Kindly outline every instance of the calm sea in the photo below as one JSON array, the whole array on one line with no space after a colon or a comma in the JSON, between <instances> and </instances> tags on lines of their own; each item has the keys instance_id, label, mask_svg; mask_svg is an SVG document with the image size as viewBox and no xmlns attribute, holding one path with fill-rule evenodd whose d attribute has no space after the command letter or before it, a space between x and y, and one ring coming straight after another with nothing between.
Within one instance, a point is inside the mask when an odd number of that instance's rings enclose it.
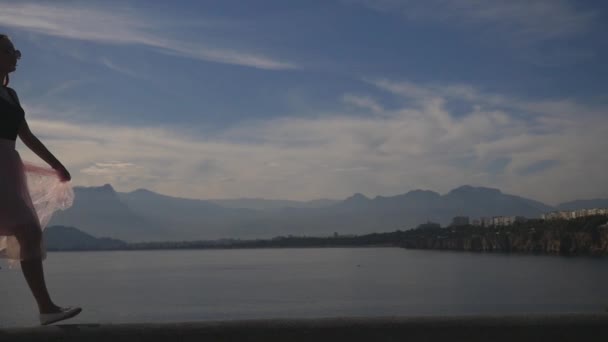
<instances>
[{"instance_id":1,"label":"calm sea","mask_svg":"<svg viewBox=\"0 0 608 342\"><path fill-rule=\"evenodd\" d=\"M608 259L581 258L409 250L397 248L292 248L286 249L188 250L111 252L50 252L45 263L48 288L59 305L77 305L83 307L83 313L68 323L111 323L249 319L264 318L301 318L345 316L446 315L578 312L601 312L608 308ZM30 326L38 324L35 303L19 270L10 270L3 262L0 274L0 327Z\"/></svg>"}]
</instances>

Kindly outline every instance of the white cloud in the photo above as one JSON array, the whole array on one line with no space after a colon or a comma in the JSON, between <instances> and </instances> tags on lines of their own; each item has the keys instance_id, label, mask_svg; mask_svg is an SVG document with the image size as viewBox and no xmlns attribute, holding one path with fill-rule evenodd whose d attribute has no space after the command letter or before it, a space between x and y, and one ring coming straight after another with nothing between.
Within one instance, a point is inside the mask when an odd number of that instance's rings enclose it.
<instances>
[{"instance_id":1,"label":"white cloud","mask_svg":"<svg viewBox=\"0 0 608 342\"><path fill-rule=\"evenodd\" d=\"M352 94L345 94L343 97L343 101L348 104L350 104L360 108L369 110L373 113L377 114L383 112L382 106L377 103L374 99L368 96L359 96Z\"/></svg>"},{"instance_id":2,"label":"white cloud","mask_svg":"<svg viewBox=\"0 0 608 342\"><path fill-rule=\"evenodd\" d=\"M114 161L108 162L97 162L90 166L86 168L80 170L80 172L87 174L94 175L104 175L120 173L128 172L137 167L135 164L126 162Z\"/></svg>"},{"instance_id":3,"label":"white cloud","mask_svg":"<svg viewBox=\"0 0 608 342\"><path fill-rule=\"evenodd\" d=\"M343 198L357 192L373 195L391 195L419 188L444 192L463 184L497 187L505 191L553 203L576 198L604 197L608 195L608 159L602 142L608 134L605 108L591 108L569 101L532 103L486 93L467 86L429 85L383 81L376 84L398 97L408 98L416 94L416 101L406 101L401 109L367 116L339 114L313 118L283 118L242 123L221 131L192 134L193 127L125 127L91 123L81 124L30 118L31 130L45 136L44 142L73 173L74 183L80 185L112 184L120 191L146 188L171 195L199 198L259 197L292 199ZM447 104L453 96L473 104L470 114L454 116ZM502 170L492 169L500 159L508 161ZM553 167L533 171L540 160ZM31 152L23 152L32 158Z\"/></svg>"},{"instance_id":4,"label":"white cloud","mask_svg":"<svg viewBox=\"0 0 608 342\"><path fill-rule=\"evenodd\" d=\"M134 71L128 68L121 66L118 65L109 58L107 57L100 57L99 59L101 63L102 64L112 70L132 77L137 78L149 78L147 77L137 73Z\"/></svg>"},{"instance_id":5,"label":"white cloud","mask_svg":"<svg viewBox=\"0 0 608 342\"><path fill-rule=\"evenodd\" d=\"M150 173L150 171L143 166L128 162L114 161L109 161L107 162L96 162L89 166L78 170L82 176L83 175L93 178L102 179L106 182L112 184L121 184L128 183L144 179L149 182L152 181L158 181L159 177Z\"/></svg>"},{"instance_id":6,"label":"white cloud","mask_svg":"<svg viewBox=\"0 0 608 342\"><path fill-rule=\"evenodd\" d=\"M74 4L68 5L56 3L46 3L40 4L9 2L3 2L0 14L0 25L16 29L43 35L109 44L128 45L137 45L151 47L162 53L214 62L238 65L270 70L291 69L297 68L296 64L256 54L236 50L209 46L202 42L184 41L167 37L155 20L146 20L133 10L128 8L110 9L78 7Z\"/></svg>"}]
</instances>

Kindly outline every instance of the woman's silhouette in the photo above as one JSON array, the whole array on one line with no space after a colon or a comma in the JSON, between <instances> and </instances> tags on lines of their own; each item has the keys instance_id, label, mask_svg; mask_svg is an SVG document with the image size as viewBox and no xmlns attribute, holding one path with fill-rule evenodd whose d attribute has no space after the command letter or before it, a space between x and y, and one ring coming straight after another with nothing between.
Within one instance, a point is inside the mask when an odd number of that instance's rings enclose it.
<instances>
[{"instance_id":1,"label":"woman's silhouette","mask_svg":"<svg viewBox=\"0 0 608 342\"><path fill-rule=\"evenodd\" d=\"M8 86L10 73L16 70L17 61L21 56L20 50L16 50L8 36L0 34L0 79L3 83L0 87L0 239L0 252L10 259L20 261L21 269L38 305L40 314L40 323L45 325L72 317L78 314L82 309L74 307L63 308L56 305L51 299L45 284L42 261L46 254L41 231L50 217L43 219L38 212L40 204L36 197L34 203L28 189L27 174L32 173L55 180L59 183L66 184L72 178L66 169L31 132L24 117L25 114L19 102L16 92ZM24 163L15 149L15 143L18 135L25 145L51 166L53 170ZM48 205L49 198L43 205L47 211L55 209Z\"/></svg>"}]
</instances>

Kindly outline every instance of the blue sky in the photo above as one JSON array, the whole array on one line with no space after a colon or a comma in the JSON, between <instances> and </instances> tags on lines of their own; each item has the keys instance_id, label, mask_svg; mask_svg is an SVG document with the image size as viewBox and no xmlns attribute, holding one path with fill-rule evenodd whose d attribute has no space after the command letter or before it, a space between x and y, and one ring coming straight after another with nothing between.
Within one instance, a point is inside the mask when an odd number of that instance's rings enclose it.
<instances>
[{"instance_id":1,"label":"blue sky","mask_svg":"<svg viewBox=\"0 0 608 342\"><path fill-rule=\"evenodd\" d=\"M608 131L608 73L607 8L602 1L537 0L533 1L427 0L223 1L0 1L0 31L8 34L24 55L10 81L23 102L31 129L72 172L74 185L112 184L119 192L145 188L171 195L195 198L259 197L292 199L343 198L355 192L387 196L422 188L443 193L463 184L488 186L551 203L580 198L608 197L606 138ZM42 162L20 145L24 159Z\"/></svg>"}]
</instances>

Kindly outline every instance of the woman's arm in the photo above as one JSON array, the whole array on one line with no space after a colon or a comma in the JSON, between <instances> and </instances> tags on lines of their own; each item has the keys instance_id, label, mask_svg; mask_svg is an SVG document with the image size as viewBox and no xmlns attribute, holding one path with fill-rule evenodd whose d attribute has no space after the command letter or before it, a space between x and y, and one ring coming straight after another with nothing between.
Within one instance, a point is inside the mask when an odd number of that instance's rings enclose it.
<instances>
[{"instance_id":1,"label":"woman's arm","mask_svg":"<svg viewBox=\"0 0 608 342\"><path fill-rule=\"evenodd\" d=\"M18 133L20 138L26 146L52 167L56 169L62 165L54 156L31 131L25 119L24 119L19 129Z\"/></svg>"},{"instance_id":2,"label":"woman's arm","mask_svg":"<svg viewBox=\"0 0 608 342\"><path fill-rule=\"evenodd\" d=\"M30 149L42 159L48 163L51 167L59 172L61 178L65 181L70 181L71 177L68 171L42 143L31 131L25 119L24 119L20 126L18 133L20 138L26 146Z\"/></svg>"}]
</instances>

